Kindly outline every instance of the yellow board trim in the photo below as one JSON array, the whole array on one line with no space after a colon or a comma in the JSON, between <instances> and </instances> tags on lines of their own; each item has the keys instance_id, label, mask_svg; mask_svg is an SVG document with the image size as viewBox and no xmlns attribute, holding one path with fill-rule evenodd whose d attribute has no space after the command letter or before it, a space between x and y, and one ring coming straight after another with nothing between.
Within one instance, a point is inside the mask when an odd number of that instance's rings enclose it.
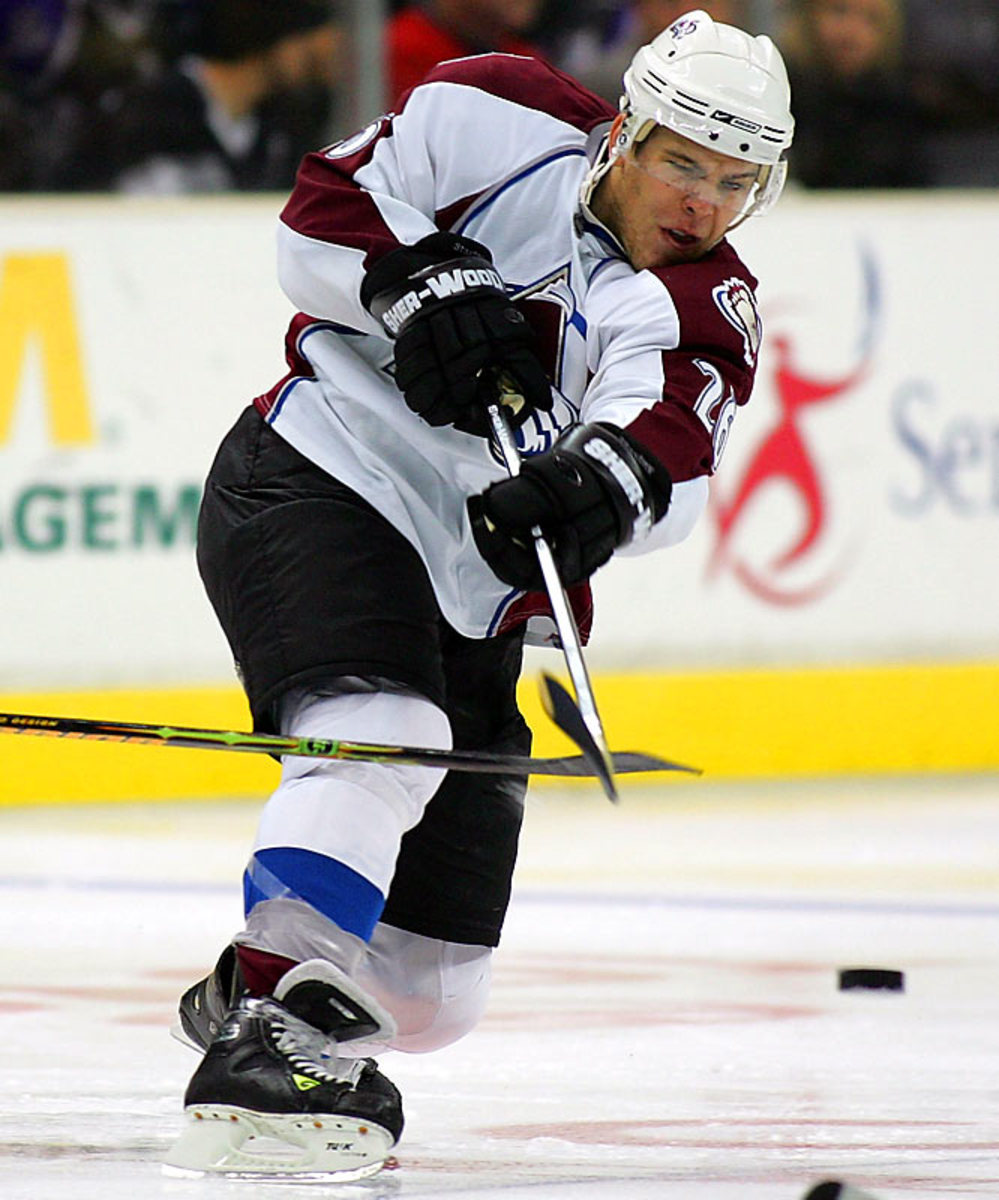
<instances>
[{"instance_id":1,"label":"yellow board trim","mask_svg":"<svg viewBox=\"0 0 999 1200\"><path fill-rule=\"evenodd\" d=\"M594 686L610 744L615 749L649 751L703 768L705 780L772 777L815 777L854 774L991 771L999 769L999 663L918 664L595 676ZM277 765L265 756L20 736L0 736L0 805L265 796L277 782ZM246 703L235 686L129 691L0 694L0 710L242 730L248 726ZM541 712L535 680L526 676L519 689L522 708L535 733L535 754L571 753L572 746ZM583 780L572 786L597 786Z\"/></svg>"}]
</instances>

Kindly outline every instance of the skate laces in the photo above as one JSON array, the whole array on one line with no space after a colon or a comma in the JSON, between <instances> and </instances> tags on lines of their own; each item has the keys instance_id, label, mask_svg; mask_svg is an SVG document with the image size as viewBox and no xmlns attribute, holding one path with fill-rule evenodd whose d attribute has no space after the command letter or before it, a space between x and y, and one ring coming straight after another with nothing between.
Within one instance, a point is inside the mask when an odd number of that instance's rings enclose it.
<instances>
[{"instance_id":1,"label":"skate laces","mask_svg":"<svg viewBox=\"0 0 999 1200\"><path fill-rule=\"evenodd\" d=\"M258 1015L265 1020L268 1033L279 1052L294 1069L307 1071L324 1082L333 1084L354 1083L363 1065L362 1061L354 1058L340 1059L335 1040L293 1014L276 1001L262 998L255 1005Z\"/></svg>"}]
</instances>

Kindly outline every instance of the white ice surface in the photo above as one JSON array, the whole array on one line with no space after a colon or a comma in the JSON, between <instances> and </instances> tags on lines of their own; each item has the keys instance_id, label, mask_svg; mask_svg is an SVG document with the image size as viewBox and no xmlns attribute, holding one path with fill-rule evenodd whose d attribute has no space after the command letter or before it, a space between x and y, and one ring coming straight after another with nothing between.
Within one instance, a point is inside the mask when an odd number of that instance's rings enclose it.
<instances>
[{"instance_id":1,"label":"white ice surface","mask_svg":"<svg viewBox=\"0 0 999 1200\"><path fill-rule=\"evenodd\" d=\"M285 1200L296 1194L344 1200L798 1200L820 1179L846 1179L882 1200L999 1195L999 779L971 778L729 787L698 782L639 792L628 789L616 809L591 789L532 794L514 902L496 967L492 1005L479 1031L433 1056L388 1056L382 1065L404 1092L407 1122L396 1169L364 1184L283 1186L165 1179L158 1162L180 1127L180 1096L197 1059L167 1036L178 992L207 969L240 920L239 878L258 806L250 804L0 810L0 1198L6 1200ZM835 971L850 964L904 968L904 995L840 993Z\"/></svg>"}]
</instances>

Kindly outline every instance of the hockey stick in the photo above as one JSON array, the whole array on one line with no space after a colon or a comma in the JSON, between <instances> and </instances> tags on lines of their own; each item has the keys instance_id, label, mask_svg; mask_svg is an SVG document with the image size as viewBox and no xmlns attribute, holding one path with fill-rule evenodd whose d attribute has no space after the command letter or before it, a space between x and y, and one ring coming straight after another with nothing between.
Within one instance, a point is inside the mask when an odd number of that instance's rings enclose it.
<instances>
[{"instance_id":1,"label":"hockey stick","mask_svg":"<svg viewBox=\"0 0 999 1200\"><path fill-rule=\"evenodd\" d=\"M235 732L193 727L142 724L56 716L0 713L0 733L22 734L166 746L181 748L223 750L341 760L430 766L467 772L522 776L535 775L600 777L589 758L583 756L536 758L468 750L449 750L259 733ZM613 768L620 773L675 771L700 774L696 769L646 754L625 752L613 755Z\"/></svg>"},{"instance_id":2,"label":"hockey stick","mask_svg":"<svg viewBox=\"0 0 999 1200\"><path fill-rule=\"evenodd\" d=\"M609 750L584 659L578 628L555 561L552 549L540 527L534 526L531 533L567 669L576 694L576 701L549 675L542 675L541 694L543 706L553 722L577 744L585 757L589 759L609 799L616 803L618 798L614 778L614 763ZM521 460L510 426L502 410L507 394L516 401L514 390L500 379L501 400L488 407L493 433L510 477L519 475Z\"/></svg>"}]
</instances>

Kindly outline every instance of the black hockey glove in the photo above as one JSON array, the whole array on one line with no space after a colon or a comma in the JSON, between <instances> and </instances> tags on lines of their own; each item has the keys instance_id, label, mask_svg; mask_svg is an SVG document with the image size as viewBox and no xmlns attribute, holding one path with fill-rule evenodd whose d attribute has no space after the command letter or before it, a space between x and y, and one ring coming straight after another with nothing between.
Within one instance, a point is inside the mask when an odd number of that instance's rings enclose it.
<instances>
[{"instance_id":1,"label":"black hockey glove","mask_svg":"<svg viewBox=\"0 0 999 1200\"><path fill-rule=\"evenodd\" d=\"M550 383L532 348L534 335L526 319L506 296L503 281L493 266L488 249L476 242L440 230L416 243L390 252L372 266L362 282L361 301L395 340L396 382L410 408L432 426L452 425L465 432L486 436L490 427L485 407L498 399L496 381L501 374L509 378L526 403L508 412L514 424L522 423L532 409L550 410L553 402Z\"/></svg>"},{"instance_id":2,"label":"black hockey glove","mask_svg":"<svg viewBox=\"0 0 999 1200\"><path fill-rule=\"evenodd\" d=\"M649 527L666 514L673 486L668 471L629 435L611 424L597 423L578 426L562 437L549 452L524 460L519 475L494 483L484 492L467 500L474 538L480 553L501 580L526 591L545 588L531 534L532 527L539 526L551 545L563 584L570 585L584 580L608 560L615 549L631 540L644 527Z\"/></svg>"}]
</instances>

